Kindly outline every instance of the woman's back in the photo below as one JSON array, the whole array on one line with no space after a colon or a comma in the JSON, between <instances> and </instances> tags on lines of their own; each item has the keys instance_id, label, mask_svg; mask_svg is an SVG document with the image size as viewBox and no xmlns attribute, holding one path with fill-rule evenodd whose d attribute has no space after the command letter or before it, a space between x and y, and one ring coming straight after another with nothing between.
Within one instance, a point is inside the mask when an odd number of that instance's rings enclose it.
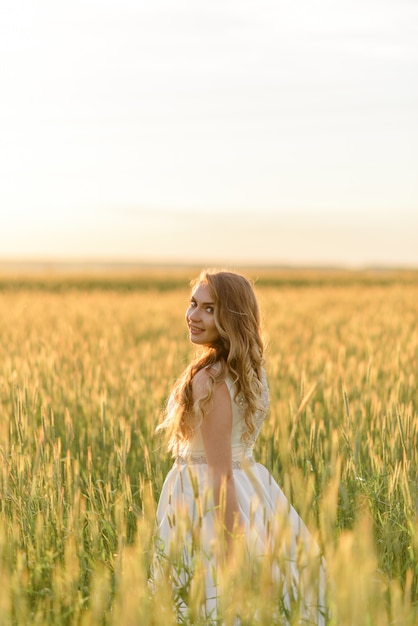
<instances>
[{"instance_id":1,"label":"woman's back","mask_svg":"<svg viewBox=\"0 0 418 626\"><path fill-rule=\"evenodd\" d=\"M237 389L230 374L226 375L225 382L228 389L231 403L232 415L231 447L233 464L235 468L239 467L242 460L245 459L253 460L253 449L269 407L269 393L266 375L263 369L262 376L262 391L260 399L260 404L263 409L256 412L253 417L254 427L254 431L249 435L245 436L247 428L244 418L246 404L242 393L237 394ZM203 440L200 427L198 428L190 441L187 445L182 446L179 458L180 462L199 463L204 463L206 460Z\"/></svg>"}]
</instances>

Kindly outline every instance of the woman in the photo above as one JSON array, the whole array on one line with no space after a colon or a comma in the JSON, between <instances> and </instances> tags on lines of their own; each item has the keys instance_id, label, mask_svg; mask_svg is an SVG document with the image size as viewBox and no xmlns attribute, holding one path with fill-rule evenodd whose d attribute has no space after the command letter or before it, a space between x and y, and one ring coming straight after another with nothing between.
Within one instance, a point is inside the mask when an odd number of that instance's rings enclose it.
<instances>
[{"instance_id":1,"label":"woman","mask_svg":"<svg viewBox=\"0 0 418 626\"><path fill-rule=\"evenodd\" d=\"M176 460L164 483L157 510L159 556L155 572L168 574L174 589L179 611L184 615L190 608L193 586L199 579L203 588L203 610L206 617L217 618L224 609L221 589L228 586L222 573L236 574L237 562L241 572L269 571L269 598L276 597L272 605L278 621L296 612L309 623L323 624L323 570L319 553L306 528L266 468L253 460L253 448L268 410L269 394L263 363L263 343L261 338L259 309L252 284L242 275L225 271L204 271L195 282L186 316L190 340L202 349L177 382L168 402L165 419L158 429L167 429L169 446ZM309 584L301 579L313 555L317 562L313 583L311 566Z\"/></svg>"}]
</instances>

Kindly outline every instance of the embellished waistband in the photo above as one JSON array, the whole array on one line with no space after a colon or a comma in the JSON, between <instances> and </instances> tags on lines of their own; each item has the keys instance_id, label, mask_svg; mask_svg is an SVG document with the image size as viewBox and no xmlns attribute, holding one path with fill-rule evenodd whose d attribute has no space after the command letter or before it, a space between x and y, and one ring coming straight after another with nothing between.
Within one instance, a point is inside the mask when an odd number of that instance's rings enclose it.
<instances>
[{"instance_id":1,"label":"embellished waistband","mask_svg":"<svg viewBox=\"0 0 418 626\"><path fill-rule=\"evenodd\" d=\"M183 465L193 465L202 464L206 465L207 463L206 457L204 455L186 456L179 455L175 458L177 462ZM233 469L241 469L249 464L251 465L256 463L254 459L251 455L251 457L244 457L241 459L232 459L232 465Z\"/></svg>"}]
</instances>

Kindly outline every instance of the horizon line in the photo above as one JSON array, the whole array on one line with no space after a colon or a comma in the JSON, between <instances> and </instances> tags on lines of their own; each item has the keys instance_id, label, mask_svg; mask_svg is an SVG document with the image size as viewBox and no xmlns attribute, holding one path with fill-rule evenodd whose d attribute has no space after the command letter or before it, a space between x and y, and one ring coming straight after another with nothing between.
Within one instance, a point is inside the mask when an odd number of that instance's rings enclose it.
<instances>
[{"instance_id":1,"label":"horizon line","mask_svg":"<svg viewBox=\"0 0 418 626\"><path fill-rule=\"evenodd\" d=\"M168 270L211 267L226 268L260 269L282 271L310 271L371 272L418 272L418 265L381 263L383 262L358 264L338 262L311 263L306 261L300 263L281 261L264 261L223 259L215 260L192 260L163 258L157 259L101 257L94 258L87 257L0 257L0 273L22 270L31 273L39 273L43 271L55 271L64 273L75 268L86 271L94 269L103 271L112 269L116 271L125 271L137 269L164 269Z\"/></svg>"}]
</instances>

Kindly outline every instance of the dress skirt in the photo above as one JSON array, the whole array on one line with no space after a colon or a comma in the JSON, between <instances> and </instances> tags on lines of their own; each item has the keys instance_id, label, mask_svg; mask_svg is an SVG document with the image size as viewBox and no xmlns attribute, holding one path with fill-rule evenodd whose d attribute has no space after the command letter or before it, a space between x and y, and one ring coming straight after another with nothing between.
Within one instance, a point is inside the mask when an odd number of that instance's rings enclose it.
<instances>
[{"instance_id":1,"label":"dress skirt","mask_svg":"<svg viewBox=\"0 0 418 626\"><path fill-rule=\"evenodd\" d=\"M266 580L266 567L268 571L269 584L276 589L276 601L271 623L287 623L286 619L297 611L301 620L297 623L323 626L325 622L325 580L324 563L319 550L307 528L272 476L264 466L249 459L233 462L233 473L240 514L240 533L244 553L245 570L247 574L257 572L257 578ZM220 613L222 586L219 574L220 540L218 517L213 502L207 464L196 459L189 461L178 459L167 475L162 490L157 510L157 547L154 565L154 578L168 575L174 592L176 606L180 614L188 614L188 593L198 570L204 583L204 600L202 607L205 617L216 620ZM238 614L236 623L240 623Z\"/></svg>"}]
</instances>

